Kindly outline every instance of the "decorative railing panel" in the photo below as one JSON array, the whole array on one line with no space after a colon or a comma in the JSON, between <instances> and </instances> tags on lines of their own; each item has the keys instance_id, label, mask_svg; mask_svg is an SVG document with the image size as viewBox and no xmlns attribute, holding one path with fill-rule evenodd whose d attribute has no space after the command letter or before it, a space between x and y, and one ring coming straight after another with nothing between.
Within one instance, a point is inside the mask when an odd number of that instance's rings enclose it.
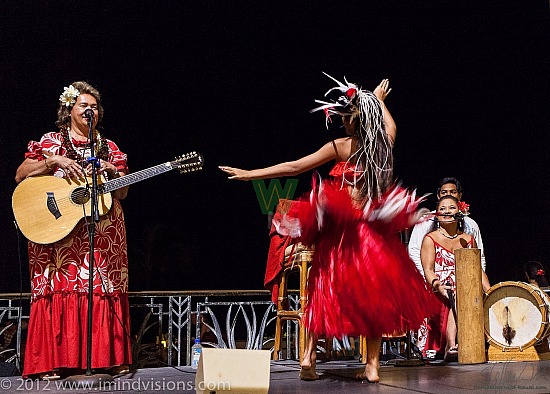
<instances>
[{"instance_id":1,"label":"decorative railing panel","mask_svg":"<svg viewBox=\"0 0 550 394\"><path fill-rule=\"evenodd\" d=\"M132 339L134 363L139 367L172 366L190 365L191 357L190 351L195 337L200 336L204 346L225 348L262 349L272 350L275 330L276 310L270 299L271 293L265 290L249 291L230 290L232 291L219 290L215 291L185 291L133 292L129 293L131 320L132 325L128 332ZM30 306L30 294L0 294L0 361L13 362L19 370L23 361L21 357L26 335ZM299 323L287 320L285 327L286 358L298 359L298 348ZM342 341L333 341L333 350L350 349L349 343L346 338ZM290 307L296 308L300 299L292 293L289 298Z\"/></svg>"},{"instance_id":2,"label":"decorative railing panel","mask_svg":"<svg viewBox=\"0 0 550 394\"><path fill-rule=\"evenodd\" d=\"M217 340L206 341L205 346L234 348L239 347L250 349L265 348L266 344L273 340L273 332L266 332L266 327L274 322L275 311L268 291L226 291L217 291L189 291L133 292L129 293L131 320L132 326L128 332L132 339L134 362L139 366L175 366L190 365L190 349L195 337L202 330L211 333L214 339L219 338L223 340L219 344ZM20 369L23 361L21 357L23 353L30 308L30 293L16 294L0 294L0 361L12 362Z\"/></svg>"}]
</instances>

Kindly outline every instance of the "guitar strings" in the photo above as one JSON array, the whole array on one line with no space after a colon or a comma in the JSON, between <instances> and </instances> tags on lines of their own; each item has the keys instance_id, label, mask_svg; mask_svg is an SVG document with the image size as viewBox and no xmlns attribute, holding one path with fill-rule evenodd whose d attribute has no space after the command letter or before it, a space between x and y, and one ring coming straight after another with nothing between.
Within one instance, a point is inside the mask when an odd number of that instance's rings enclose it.
<instances>
[{"instance_id":1,"label":"guitar strings","mask_svg":"<svg viewBox=\"0 0 550 394\"><path fill-rule=\"evenodd\" d=\"M167 163L162 164L135 172L124 176L120 178L116 178L105 182L100 182L104 189L98 194L101 195L110 192L109 187L105 187L108 183L116 184L121 182L122 178L126 178L126 180L130 180L129 184L161 174L172 169L178 169L182 172L197 171L202 169L204 160L200 154L193 152L181 157L170 163L169 168L166 167ZM83 205L84 217L86 217L85 206L91 201L91 186L89 177L84 177L84 181L69 192L68 195L53 197L58 210L63 210L67 207L78 205ZM84 162L80 164L83 171L85 170ZM119 186L112 189L114 190L124 186ZM190 160L197 160L194 162L187 162Z\"/></svg>"}]
</instances>

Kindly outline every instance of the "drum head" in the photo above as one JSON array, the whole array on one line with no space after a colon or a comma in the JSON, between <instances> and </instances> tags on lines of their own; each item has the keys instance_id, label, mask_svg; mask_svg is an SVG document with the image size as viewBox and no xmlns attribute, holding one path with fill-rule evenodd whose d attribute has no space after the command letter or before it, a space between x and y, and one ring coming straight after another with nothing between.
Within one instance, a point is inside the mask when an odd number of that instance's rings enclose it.
<instances>
[{"instance_id":1,"label":"drum head","mask_svg":"<svg viewBox=\"0 0 550 394\"><path fill-rule=\"evenodd\" d=\"M484 303L485 334L490 343L502 349L516 349L520 350L536 343L541 338L547 323L548 312L546 302L538 289L528 284L520 282L502 282L490 288Z\"/></svg>"}]
</instances>

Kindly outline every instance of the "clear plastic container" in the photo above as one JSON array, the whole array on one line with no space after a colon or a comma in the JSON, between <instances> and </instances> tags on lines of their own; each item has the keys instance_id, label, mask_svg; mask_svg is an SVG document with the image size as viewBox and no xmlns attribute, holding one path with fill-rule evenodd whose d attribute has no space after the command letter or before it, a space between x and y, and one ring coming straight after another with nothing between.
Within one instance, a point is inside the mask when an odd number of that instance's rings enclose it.
<instances>
[{"instance_id":1,"label":"clear plastic container","mask_svg":"<svg viewBox=\"0 0 550 394\"><path fill-rule=\"evenodd\" d=\"M200 342L200 338L195 338L195 343L192 347L191 356L192 354L191 362L191 366L193 369L197 369L202 351L202 346Z\"/></svg>"}]
</instances>

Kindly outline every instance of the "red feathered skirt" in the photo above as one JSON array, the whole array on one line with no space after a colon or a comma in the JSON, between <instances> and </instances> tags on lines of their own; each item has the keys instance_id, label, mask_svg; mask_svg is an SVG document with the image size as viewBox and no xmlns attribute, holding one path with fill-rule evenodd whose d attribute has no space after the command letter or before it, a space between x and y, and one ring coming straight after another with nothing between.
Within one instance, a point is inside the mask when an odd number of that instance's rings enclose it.
<instances>
[{"instance_id":1,"label":"red feathered skirt","mask_svg":"<svg viewBox=\"0 0 550 394\"><path fill-rule=\"evenodd\" d=\"M327 180L302 203L297 211L289 212L286 223L280 223L280 228L298 226L302 243L316 246L309 277L308 296L304 319L305 326L314 333L337 337L344 335L363 335L369 337L395 334L418 329L425 318L437 313L438 305L436 298L408 255L405 247L399 239L398 231L408 226L420 201L402 188L396 187L376 202L371 204L364 210L355 207L347 190L340 187L340 182ZM297 233L294 227L290 233Z\"/></svg>"}]
</instances>

